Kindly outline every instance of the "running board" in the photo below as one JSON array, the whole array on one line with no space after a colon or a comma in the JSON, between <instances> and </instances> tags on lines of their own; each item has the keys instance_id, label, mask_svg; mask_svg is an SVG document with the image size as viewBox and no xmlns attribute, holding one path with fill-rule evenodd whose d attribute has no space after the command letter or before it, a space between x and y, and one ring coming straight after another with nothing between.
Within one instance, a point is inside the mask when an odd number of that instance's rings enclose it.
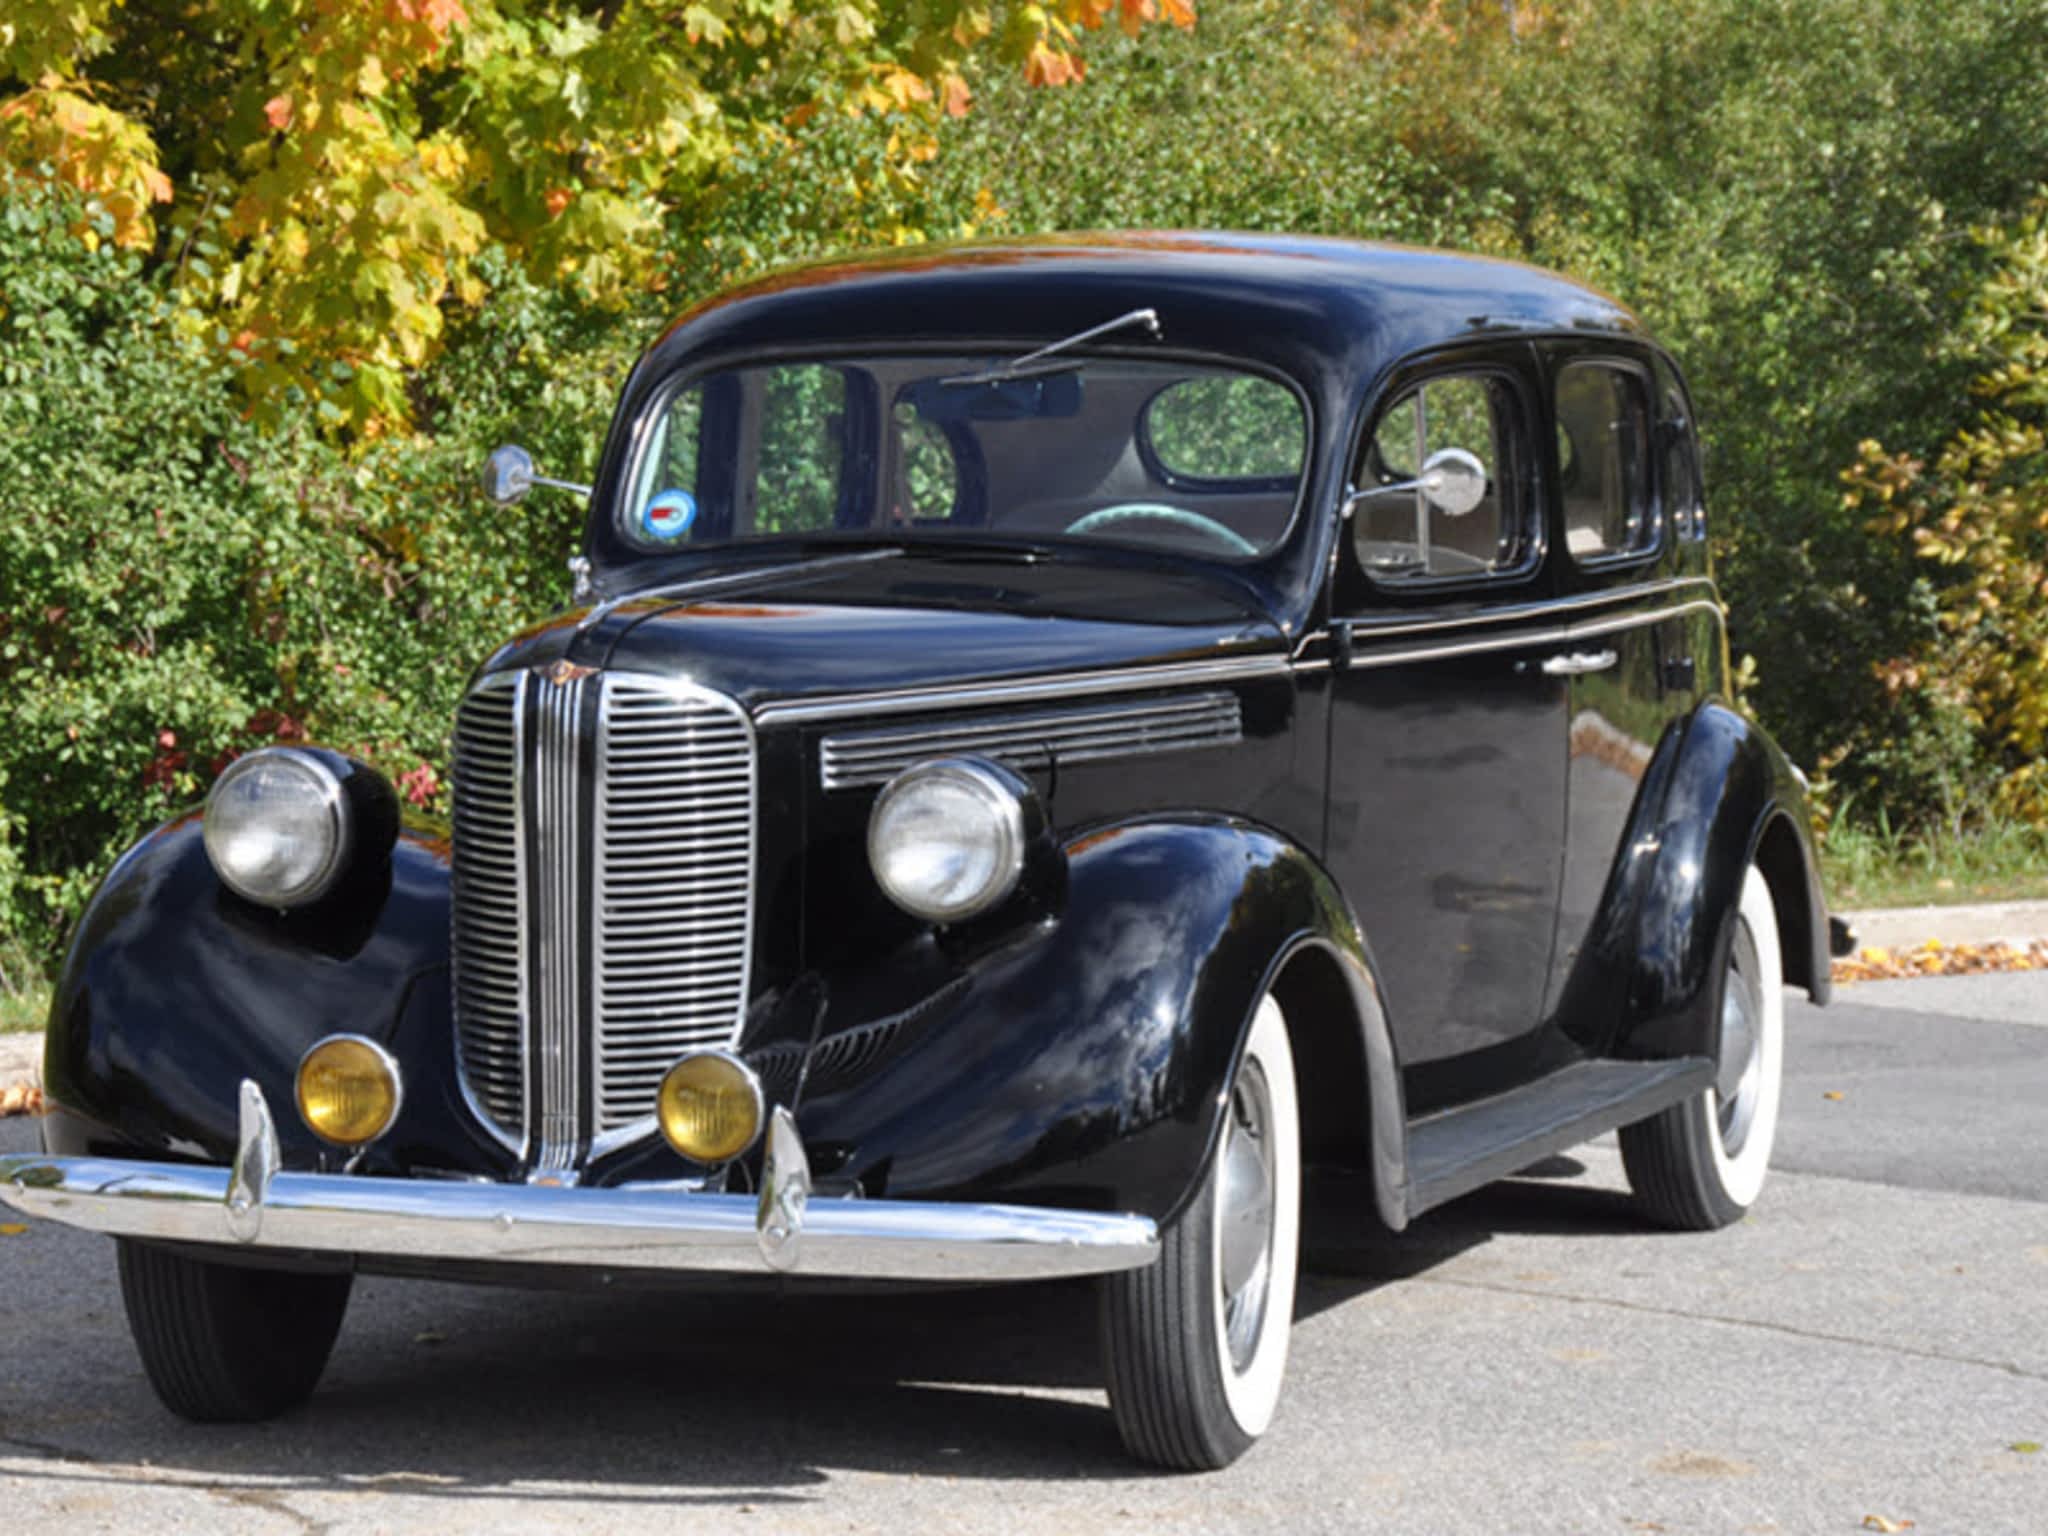
<instances>
[{"instance_id":1,"label":"running board","mask_svg":"<svg viewBox=\"0 0 2048 1536\"><path fill-rule=\"evenodd\" d=\"M1543 1158L1621 1126L1639 1121L1701 1092L1713 1083L1714 1064L1703 1056L1654 1061L1593 1060L1576 1063L1507 1093L1421 1118L1408 1126L1409 1216L1413 1216L1515 1172Z\"/></svg>"}]
</instances>

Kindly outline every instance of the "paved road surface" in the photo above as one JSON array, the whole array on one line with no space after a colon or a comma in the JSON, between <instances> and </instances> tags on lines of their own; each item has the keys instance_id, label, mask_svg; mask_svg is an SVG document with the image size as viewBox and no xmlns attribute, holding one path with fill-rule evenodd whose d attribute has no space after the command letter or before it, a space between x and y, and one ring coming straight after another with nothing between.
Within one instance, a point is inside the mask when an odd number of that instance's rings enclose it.
<instances>
[{"instance_id":1,"label":"paved road surface","mask_svg":"<svg viewBox=\"0 0 2048 1536\"><path fill-rule=\"evenodd\" d=\"M1203 1479L1134 1474L1102 1407L1087 1291L1070 1286L920 1299L543 1295L384 1280L363 1281L322 1392L300 1415L260 1428L192 1428L167 1417L148 1394L124 1330L107 1241L39 1224L0 1244L0 1524L7 1531L523 1531L1002 1532L1854 1532L1876 1515L1926 1536L2048 1533L2048 1449L2048 1407L2048 977L1867 984L1824 1013L1796 1004L1779 1170L1753 1218L1726 1234L1685 1238L1645 1232L1626 1213L1612 1147L1595 1147L1425 1218L1402 1242L1323 1251L1301 1297L1287 1400L1271 1438L1235 1469ZM27 1126L0 1123L0 1147L26 1146Z\"/></svg>"}]
</instances>

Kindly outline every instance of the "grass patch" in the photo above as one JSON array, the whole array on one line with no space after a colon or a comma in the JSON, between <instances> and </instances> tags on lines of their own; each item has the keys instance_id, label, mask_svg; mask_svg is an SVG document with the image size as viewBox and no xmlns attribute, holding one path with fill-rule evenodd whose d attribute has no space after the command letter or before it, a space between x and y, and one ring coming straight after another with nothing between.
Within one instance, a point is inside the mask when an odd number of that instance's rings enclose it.
<instances>
[{"instance_id":1,"label":"grass patch","mask_svg":"<svg viewBox=\"0 0 2048 1536\"><path fill-rule=\"evenodd\" d=\"M0 1034L24 1032L41 1032L45 1027L50 1001L48 989L31 986L21 991L0 992Z\"/></svg>"},{"instance_id":2,"label":"grass patch","mask_svg":"<svg viewBox=\"0 0 2048 1536\"><path fill-rule=\"evenodd\" d=\"M0 1033L41 1032L45 1026L50 1003L50 990L27 948L5 934L0 934Z\"/></svg>"},{"instance_id":3,"label":"grass patch","mask_svg":"<svg viewBox=\"0 0 2048 1536\"><path fill-rule=\"evenodd\" d=\"M1837 910L2048 898L2048 829L2015 822L1992 822L1960 833L1908 836L1881 821L1876 825L1839 823L1828 833L1821 858L1830 905Z\"/></svg>"}]
</instances>

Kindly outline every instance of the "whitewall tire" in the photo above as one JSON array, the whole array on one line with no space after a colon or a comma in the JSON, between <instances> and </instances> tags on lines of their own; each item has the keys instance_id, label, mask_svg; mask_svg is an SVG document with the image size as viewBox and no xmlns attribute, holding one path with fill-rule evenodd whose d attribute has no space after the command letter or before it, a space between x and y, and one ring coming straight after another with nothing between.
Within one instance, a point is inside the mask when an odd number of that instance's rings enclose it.
<instances>
[{"instance_id":1,"label":"whitewall tire","mask_svg":"<svg viewBox=\"0 0 2048 1536\"><path fill-rule=\"evenodd\" d=\"M1182 1469L1215 1469L1233 1462L1268 1428L1278 1404L1286 1363L1298 1272L1301 1176L1299 1099L1285 1021L1278 1004L1268 996L1260 1004L1226 1100L1224 1127L1201 1189L1161 1235L1161 1255L1156 1265L1107 1277L1102 1286L1103 1336L1111 1407L1128 1449L1141 1460Z\"/></svg>"},{"instance_id":2,"label":"whitewall tire","mask_svg":"<svg viewBox=\"0 0 2048 1536\"><path fill-rule=\"evenodd\" d=\"M1740 1219L1758 1199L1767 1174L1782 1093L1784 1018L1782 956L1774 904L1765 877L1753 866L1747 870L1738 906L1727 915L1718 941L1716 990L1712 1002L1718 1028L1716 1081L1697 1097L1619 1132L1624 1162L1638 1206L1661 1224L1683 1230L1717 1229Z\"/></svg>"}]
</instances>

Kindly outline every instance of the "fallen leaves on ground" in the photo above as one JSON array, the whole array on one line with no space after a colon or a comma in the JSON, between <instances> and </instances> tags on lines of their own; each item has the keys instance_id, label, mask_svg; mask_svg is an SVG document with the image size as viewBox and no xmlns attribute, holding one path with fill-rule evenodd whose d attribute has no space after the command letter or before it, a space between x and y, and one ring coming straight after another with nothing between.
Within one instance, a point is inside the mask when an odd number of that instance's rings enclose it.
<instances>
[{"instance_id":1,"label":"fallen leaves on ground","mask_svg":"<svg viewBox=\"0 0 2048 1536\"><path fill-rule=\"evenodd\" d=\"M45 1107L43 1094L40 1088L28 1081L20 1081L0 1089L0 1118L18 1115L42 1115Z\"/></svg>"},{"instance_id":2,"label":"fallen leaves on ground","mask_svg":"<svg viewBox=\"0 0 2048 1536\"><path fill-rule=\"evenodd\" d=\"M1899 1533L1913 1528L1915 1523L1910 1519L1895 1521L1879 1514L1866 1514L1862 1523L1864 1529L1886 1533Z\"/></svg>"},{"instance_id":3,"label":"fallen leaves on ground","mask_svg":"<svg viewBox=\"0 0 2048 1536\"><path fill-rule=\"evenodd\" d=\"M0 1223L0 1236L9 1237L25 1235L29 1229L25 1223Z\"/></svg>"},{"instance_id":4,"label":"fallen leaves on ground","mask_svg":"<svg viewBox=\"0 0 2048 1536\"><path fill-rule=\"evenodd\" d=\"M2037 940L2018 946L2000 942L1985 944L1947 944L1932 939L1917 948L1899 949L1868 947L1849 957L1833 961L1833 979L1840 983L1930 976L2038 970L2048 970L2048 940Z\"/></svg>"}]
</instances>

